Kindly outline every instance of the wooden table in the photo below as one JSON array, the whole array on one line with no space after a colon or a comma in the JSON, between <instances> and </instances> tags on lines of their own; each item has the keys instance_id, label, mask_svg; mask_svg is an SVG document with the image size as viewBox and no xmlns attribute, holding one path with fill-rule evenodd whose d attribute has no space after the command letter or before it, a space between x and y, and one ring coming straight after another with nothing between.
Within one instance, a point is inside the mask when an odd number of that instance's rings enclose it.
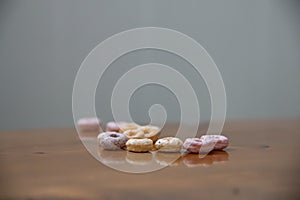
<instances>
[{"instance_id":1,"label":"wooden table","mask_svg":"<svg viewBox=\"0 0 300 200\"><path fill-rule=\"evenodd\" d=\"M214 152L201 159L196 155L190 155L180 158L170 166L154 172L143 174L133 174L116 171L104 165L92 157L82 144L76 131L72 128L53 129L26 131L0 132L0 199L145 199L263 199L300 199L299 191L300 185L299 173L300 165L299 148L300 140L300 119L287 120L226 122L223 134L230 138L230 147L224 152ZM169 125L164 130L164 134L172 133L175 126Z\"/></svg>"}]
</instances>

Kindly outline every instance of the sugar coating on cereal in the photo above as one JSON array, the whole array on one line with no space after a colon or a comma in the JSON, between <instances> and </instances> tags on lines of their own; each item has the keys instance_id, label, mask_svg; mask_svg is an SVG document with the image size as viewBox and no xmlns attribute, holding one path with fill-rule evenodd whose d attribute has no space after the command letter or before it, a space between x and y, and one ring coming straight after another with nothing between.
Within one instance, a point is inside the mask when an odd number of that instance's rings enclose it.
<instances>
[{"instance_id":1,"label":"sugar coating on cereal","mask_svg":"<svg viewBox=\"0 0 300 200\"><path fill-rule=\"evenodd\" d=\"M158 139L155 144L155 147L159 150L157 151L166 152L178 152L180 151L183 144L183 143L179 138L173 137L166 137L164 138Z\"/></svg>"}]
</instances>

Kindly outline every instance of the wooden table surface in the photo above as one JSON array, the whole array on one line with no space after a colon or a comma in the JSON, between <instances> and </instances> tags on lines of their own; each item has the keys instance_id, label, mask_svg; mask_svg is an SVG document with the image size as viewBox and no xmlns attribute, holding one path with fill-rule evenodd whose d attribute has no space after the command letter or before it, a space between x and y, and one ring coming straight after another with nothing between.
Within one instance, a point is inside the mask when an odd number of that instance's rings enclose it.
<instances>
[{"instance_id":1,"label":"wooden table surface","mask_svg":"<svg viewBox=\"0 0 300 200\"><path fill-rule=\"evenodd\" d=\"M77 133L74 128L51 129L28 131L13 131L0 133L0 199L133 199L240 199L300 199L300 178L299 174L300 164L299 150L300 144L300 119L292 119L290 120L274 120L254 121L226 122L223 133L230 138L230 146L223 152L214 152L201 159L196 155L190 155L182 157L169 166L157 171L143 174L134 174L117 171L105 166L90 155L81 142ZM124 156L139 165L143 164L140 155L129 154ZM166 135L173 132L175 126L169 125L162 131ZM108 152L107 159L111 158ZM160 163L164 163L163 157ZM85 137L92 137L90 134Z\"/></svg>"}]
</instances>

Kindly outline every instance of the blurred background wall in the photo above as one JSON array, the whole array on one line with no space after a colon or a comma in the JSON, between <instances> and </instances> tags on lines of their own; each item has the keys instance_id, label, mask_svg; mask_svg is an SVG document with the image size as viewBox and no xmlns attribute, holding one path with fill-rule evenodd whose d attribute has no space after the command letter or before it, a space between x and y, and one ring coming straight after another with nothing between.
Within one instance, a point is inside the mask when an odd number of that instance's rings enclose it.
<instances>
[{"instance_id":1,"label":"blurred background wall","mask_svg":"<svg viewBox=\"0 0 300 200\"><path fill-rule=\"evenodd\" d=\"M187 34L202 44L215 61L223 77L227 94L227 119L286 118L300 116L300 6L299 1L260 0L244 1L237 0L221 1L158 1L98 1L56 0L52 1L40 0L1 0L0 8L0 130L52 127L72 126L72 89L76 73L86 55L100 42L112 35L125 30L138 27L151 26L170 28ZM196 76L190 65L178 57L169 53L152 50L145 50L128 54L113 63L107 76L107 81L100 82L96 96L96 106L99 116L105 121L111 120L109 93L115 80L125 71L139 64L150 62L157 62L172 66L188 77L197 92L200 104L202 121L210 118L210 102L206 87L201 77ZM134 119L138 121L149 121L147 110L151 104L160 103L166 106L169 121L178 121L180 113L177 101L167 89L156 86L146 86L135 92L130 107Z\"/></svg>"}]
</instances>

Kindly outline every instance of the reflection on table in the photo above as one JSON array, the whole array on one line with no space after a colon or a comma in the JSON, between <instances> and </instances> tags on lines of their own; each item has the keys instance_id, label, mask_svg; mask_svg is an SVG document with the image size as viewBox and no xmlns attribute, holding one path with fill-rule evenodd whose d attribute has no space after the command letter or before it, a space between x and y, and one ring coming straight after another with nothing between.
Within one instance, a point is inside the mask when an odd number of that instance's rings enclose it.
<instances>
[{"instance_id":1,"label":"reflection on table","mask_svg":"<svg viewBox=\"0 0 300 200\"><path fill-rule=\"evenodd\" d=\"M215 164L220 163L224 163L229 161L229 156L228 152L224 151L213 151L206 155L192 154L168 153L154 151L145 153L137 153L123 150L113 151L105 150L99 147L98 151L99 159L102 163L109 166L126 165L136 166L159 165L162 167L170 166L171 167L175 167L179 165L183 164L187 167L206 167Z\"/></svg>"}]
</instances>

